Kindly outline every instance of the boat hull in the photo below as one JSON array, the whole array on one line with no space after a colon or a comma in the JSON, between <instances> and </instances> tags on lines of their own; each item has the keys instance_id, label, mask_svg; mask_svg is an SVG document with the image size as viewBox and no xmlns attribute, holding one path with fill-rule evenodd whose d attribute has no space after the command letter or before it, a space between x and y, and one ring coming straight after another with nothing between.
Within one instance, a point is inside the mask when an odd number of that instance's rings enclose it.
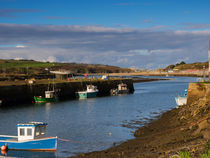
<instances>
[{"instance_id":1,"label":"boat hull","mask_svg":"<svg viewBox=\"0 0 210 158\"><path fill-rule=\"evenodd\" d=\"M0 147L4 145L7 145L8 149L15 150L26 150L43 151L56 151L57 147L57 137L51 137L36 139L34 140L20 141L9 139L11 137L0 137Z\"/></svg>"},{"instance_id":2,"label":"boat hull","mask_svg":"<svg viewBox=\"0 0 210 158\"><path fill-rule=\"evenodd\" d=\"M76 95L79 99L83 99L96 97L98 92L77 92Z\"/></svg>"},{"instance_id":3,"label":"boat hull","mask_svg":"<svg viewBox=\"0 0 210 158\"><path fill-rule=\"evenodd\" d=\"M118 90L117 94L128 94L129 91L127 90Z\"/></svg>"},{"instance_id":4,"label":"boat hull","mask_svg":"<svg viewBox=\"0 0 210 158\"><path fill-rule=\"evenodd\" d=\"M38 97L34 96L34 101L37 103L41 103L52 102L56 102L57 100L56 96L55 98L50 98Z\"/></svg>"}]
</instances>

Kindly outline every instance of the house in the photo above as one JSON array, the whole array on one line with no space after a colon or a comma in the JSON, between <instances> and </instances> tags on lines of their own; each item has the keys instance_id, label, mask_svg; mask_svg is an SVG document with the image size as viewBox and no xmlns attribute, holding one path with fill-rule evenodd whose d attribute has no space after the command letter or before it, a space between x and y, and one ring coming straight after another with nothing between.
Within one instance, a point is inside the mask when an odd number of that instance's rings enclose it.
<instances>
[{"instance_id":1,"label":"house","mask_svg":"<svg viewBox=\"0 0 210 158\"><path fill-rule=\"evenodd\" d=\"M73 76L73 73L71 71L67 70L59 70L57 71L50 71L50 73L54 74L56 79L61 80L66 80Z\"/></svg>"}]
</instances>

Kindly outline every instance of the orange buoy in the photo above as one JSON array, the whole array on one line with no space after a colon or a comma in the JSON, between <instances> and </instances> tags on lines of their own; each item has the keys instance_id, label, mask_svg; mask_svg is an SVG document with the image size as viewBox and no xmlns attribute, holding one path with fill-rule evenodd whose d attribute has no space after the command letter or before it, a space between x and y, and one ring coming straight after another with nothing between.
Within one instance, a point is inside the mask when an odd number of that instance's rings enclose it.
<instances>
[{"instance_id":1,"label":"orange buoy","mask_svg":"<svg viewBox=\"0 0 210 158\"><path fill-rule=\"evenodd\" d=\"M1 154L5 155L6 153L7 155L7 151L5 150L1 150Z\"/></svg>"},{"instance_id":2,"label":"orange buoy","mask_svg":"<svg viewBox=\"0 0 210 158\"><path fill-rule=\"evenodd\" d=\"M6 151L7 150L7 146L5 145L4 144L1 148L2 151Z\"/></svg>"}]
</instances>

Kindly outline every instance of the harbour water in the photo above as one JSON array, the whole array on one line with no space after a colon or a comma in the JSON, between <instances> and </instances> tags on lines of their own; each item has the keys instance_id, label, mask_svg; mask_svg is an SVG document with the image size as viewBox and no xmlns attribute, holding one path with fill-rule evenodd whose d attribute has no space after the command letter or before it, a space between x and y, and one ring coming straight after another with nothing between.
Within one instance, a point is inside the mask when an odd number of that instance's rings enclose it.
<instances>
[{"instance_id":1,"label":"harbour water","mask_svg":"<svg viewBox=\"0 0 210 158\"><path fill-rule=\"evenodd\" d=\"M137 127L141 126L145 123L152 119L154 119L163 112L176 107L176 105L174 97L184 92L188 87L188 82L195 82L197 78L185 77L169 77L173 80L167 80L151 82L137 83L134 84L135 91L134 94L115 96L93 98L82 100L73 100L55 103L37 104L24 105L16 107L15 106L7 107L0 107L0 135L17 135L16 124L32 121L48 122L48 126L47 130L48 136L57 136L61 139L58 140L58 148L57 152L41 152L19 151L8 151L6 155L17 157L66 157L75 155L81 153L102 150L121 143L126 140L134 138L133 133Z\"/></svg>"}]
</instances>

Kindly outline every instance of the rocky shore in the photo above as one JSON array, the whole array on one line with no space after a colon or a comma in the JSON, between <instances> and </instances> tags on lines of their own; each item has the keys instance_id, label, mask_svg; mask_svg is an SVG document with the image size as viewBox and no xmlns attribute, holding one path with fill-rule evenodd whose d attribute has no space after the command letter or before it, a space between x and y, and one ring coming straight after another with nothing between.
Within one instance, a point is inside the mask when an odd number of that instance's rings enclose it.
<instances>
[{"instance_id":1,"label":"rocky shore","mask_svg":"<svg viewBox=\"0 0 210 158\"><path fill-rule=\"evenodd\" d=\"M85 154L81 154L76 156L78 158L143 158L152 158L179 157L180 152L189 154L190 157L197 158L201 157L201 155L206 153L209 151L210 141L209 142L210 134L210 91L204 87L199 89L200 85L198 86L196 85L198 91L199 91L204 95L197 98L193 97L193 95L196 90L190 92L191 98L193 98L189 104L171 110L164 113L157 119L142 127L135 131L135 139L127 141L119 145L103 151L98 151Z\"/></svg>"}]
</instances>

